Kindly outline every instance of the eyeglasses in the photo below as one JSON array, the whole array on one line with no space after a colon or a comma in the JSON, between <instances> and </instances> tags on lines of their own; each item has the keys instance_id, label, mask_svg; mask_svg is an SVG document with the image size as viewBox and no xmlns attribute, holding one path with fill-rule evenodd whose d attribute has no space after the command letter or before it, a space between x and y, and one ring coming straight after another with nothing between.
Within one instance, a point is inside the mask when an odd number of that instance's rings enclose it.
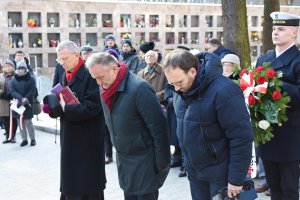
<instances>
[{"instance_id":1,"label":"eyeglasses","mask_svg":"<svg viewBox=\"0 0 300 200\"><path fill-rule=\"evenodd\" d=\"M183 83L184 80L179 81L174 83L168 83L171 85L175 86L179 86L180 87Z\"/></svg>"},{"instance_id":2,"label":"eyeglasses","mask_svg":"<svg viewBox=\"0 0 300 200\"><path fill-rule=\"evenodd\" d=\"M58 58L55 60L59 63L65 62L71 57L69 56L67 57L62 58Z\"/></svg>"}]
</instances>

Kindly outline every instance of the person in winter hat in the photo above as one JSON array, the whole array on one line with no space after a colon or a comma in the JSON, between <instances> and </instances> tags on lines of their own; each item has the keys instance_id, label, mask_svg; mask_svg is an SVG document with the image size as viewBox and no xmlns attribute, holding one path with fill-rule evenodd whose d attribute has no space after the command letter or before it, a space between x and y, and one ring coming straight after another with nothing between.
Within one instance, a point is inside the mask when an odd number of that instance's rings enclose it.
<instances>
[{"instance_id":1,"label":"person in winter hat","mask_svg":"<svg viewBox=\"0 0 300 200\"><path fill-rule=\"evenodd\" d=\"M223 75L230 78L231 79L236 79L238 78L238 74L236 75L233 74L233 71L236 67L240 69L240 60L238 56L234 54L226 54L223 59L221 59L222 64L223 68Z\"/></svg>"},{"instance_id":2,"label":"person in winter hat","mask_svg":"<svg viewBox=\"0 0 300 200\"><path fill-rule=\"evenodd\" d=\"M145 55L149 50L153 50L155 46L155 43L151 41L152 42L147 42L143 43L140 47L140 50L139 55L141 60L140 61L139 65L137 69L137 72L141 71L143 69L147 66L147 64L145 60Z\"/></svg>"},{"instance_id":3,"label":"person in winter hat","mask_svg":"<svg viewBox=\"0 0 300 200\"><path fill-rule=\"evenodd\" d=\"M17 120L13 117L10 121L10 102L12 99L11 93L10 93L8 85L14 75L15 71L15 66L13 61L9 60L8 60L4 63L3 68L3 73L0 74L0 116L3 120L5 132L6 139L3 142L3 144L10 143L15 143L15 137L17 126Z\"/></svg>"},{"instance_id":4,"label":"person in winter hat","mask_svg":"<svg viewBox=\"0 0 300 200\"><path fill-rule=\"evenodd\" d=\"M23 105L26 109L23 114L19 114L13 111L13 117L17 119L20 130L21 135L23 142L19 145L22 147L28 145L27 135L28 132L31 140L30 146L36 146L35 133L33 126L32 121L34 111L33 108L33 102L35 94L36 88L36 84L35 80L29 72L27 65L22 59L21 61L17 62L15 75L12 79L9 85L9 89L13 98L17 100L19 106Z\"/></svg>"},{"instance_id":5,"label":"person in winter hat","mask_svg":"<svg viewBox=\"0 0 300 200\"><path fill-rule=\"evenodd\" d=\"M110 34L106 36L104 40L104 47L103 51L105 51L109 49L113 49L117 51L119 55L120 53L119 49L116 43L115 37L111 34Z\"/></svg>"},{"instance_id":6,"label":"person in winter hat","mask_svg":"<svg viewBox=\"0 0 300 200\"><path fill-rule=\"evenodd\" d=\"M129 70L130 71L136 74L137 74L137 68L139 64L139 59L137 53L135 49L132 45L132 44L131 40L127 39L124 39L122 42L122 51L120 56L119 59L120 62L124 62L127 66Z\"/></svg>"}]
</instances>

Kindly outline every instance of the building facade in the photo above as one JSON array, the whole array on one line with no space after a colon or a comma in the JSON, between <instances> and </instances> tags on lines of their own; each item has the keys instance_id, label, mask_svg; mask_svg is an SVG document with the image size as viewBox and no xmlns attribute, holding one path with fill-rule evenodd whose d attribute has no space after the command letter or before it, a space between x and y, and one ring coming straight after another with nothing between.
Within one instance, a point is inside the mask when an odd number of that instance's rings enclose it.
<instances>
[{"instance_id":1,"label":"building facade","mask_svg":"<svg viewBox=\"0 0 300 200\"><path fill-rule=\"evenodd\" d=\"M119 47L123 38L129 37L133 42L135 48L138 49L140 44L146 41L155 41L156 45L155 48L160 50L164 54L180 45L184 45L190 48L196 48L202 51L206 49L208 40L212 38L218 38L222 40L223 29L221 5L214 2L216 1L194 1L194 3L183 3L179 1L168 2L162 1L138 1L115 0L107 1L93 0L89 1L77 0L13 0L9 1L0 1L0 62L4 62L5 59L12 58L17 50L23 50L31 61L31 66L41 68L41 71L51 73L54 69L56 57L55 48L60 41L67 40L72 40L80 46L85 45L89 45L93 47L95 51L101 51L104 43L103 38L108 34L113 34ZM260 54L262 41L261 41L263 17L263 5L247 5L248 21L248 26L252 60L255 60ZM300 15L300 7L296 6L282 6L280 10Z\"/></svg>"}]
</instances>

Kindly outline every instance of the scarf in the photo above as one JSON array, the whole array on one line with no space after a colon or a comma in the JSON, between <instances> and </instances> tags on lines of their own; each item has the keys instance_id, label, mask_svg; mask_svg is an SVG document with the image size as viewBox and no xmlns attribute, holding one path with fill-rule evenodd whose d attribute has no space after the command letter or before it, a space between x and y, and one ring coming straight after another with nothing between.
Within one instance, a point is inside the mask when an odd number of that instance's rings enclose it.
<instances>
[{"instance_id":1,"label":"scarf","mask_svg":"<svg viewBox=\"0 0 300 200\"><path fill-rule=\"evenodd\" d=\"M107 106L108 110L110 111L111 104L113 95L115 94L120 85L122 81L125 76L127 69L126 63L118 62L120 69L116 78L112 84L108 89L106 89L102 87L101 96L104 101L104 102Z\"/></svg>"},{"instance_id":2,"label":"scarf","mask_svg":"<svg viewBox=\"0 0 300 200\"><path fill-rule=\"evenodd\" d=\"M69 84L71 80L75 77L76 74L79 69L84 63L81 57L79 57L79 61L77 65L72 72L66 71L66 79L68 84Z\"/></svg>"}]
</instances>

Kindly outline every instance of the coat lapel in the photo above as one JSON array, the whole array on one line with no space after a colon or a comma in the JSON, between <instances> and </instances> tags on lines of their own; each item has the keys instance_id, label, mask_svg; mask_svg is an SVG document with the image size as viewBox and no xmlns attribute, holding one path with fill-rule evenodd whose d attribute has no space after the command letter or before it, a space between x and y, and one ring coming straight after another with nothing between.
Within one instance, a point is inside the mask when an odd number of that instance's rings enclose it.
<instances>
[{"instance_id":1,"label":"coat lapel","mask_svg":"<svg viewBox=\"0 0 300 200\"><path fill-rule=\"evenodd\" d=\"M286 66L290 64L290 63L294 58L294 57L298 55L299 51L295 45L293 46L287 50L282 54L274 60L273 61L271 64L272 68L275 69L281 68Z\"/></svg>"},{"instance_id":2,"label":"coat lapel","mask_svg":"<svg viewBox=\"0 0 300 200\"><path fill-rule=\"evenodd\" d=\"M73 87L71 86L79 80L82 80L84 75L85 66L83 65L82 65L77 72L74 78L72 79L68 85L69 87Z\"/></svg>"}]
</instances>

